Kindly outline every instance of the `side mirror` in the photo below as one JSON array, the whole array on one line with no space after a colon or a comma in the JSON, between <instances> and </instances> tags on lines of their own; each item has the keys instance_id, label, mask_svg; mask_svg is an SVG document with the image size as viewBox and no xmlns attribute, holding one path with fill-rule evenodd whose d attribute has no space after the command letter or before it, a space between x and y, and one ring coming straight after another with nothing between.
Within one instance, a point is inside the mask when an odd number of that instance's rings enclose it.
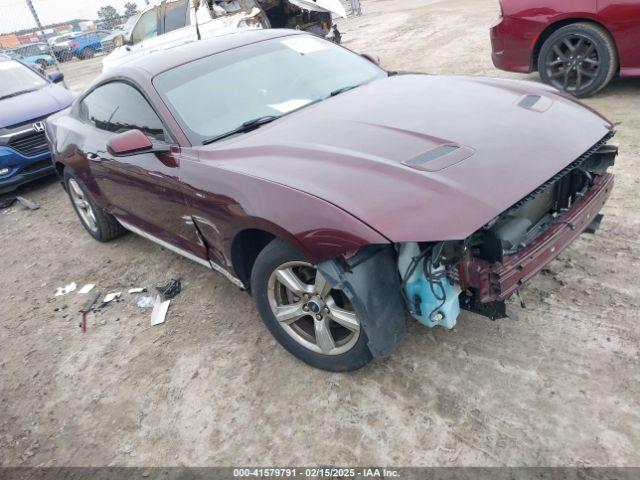
<instances>
[{"instance_id":1,"label":"side mirror","mask_svg":"<svg viewBox=\"0 0 640 480\"><path fill-rule=\"evenodd\" d=\"M47 76L50 81L54 83L59 83L63 81L64 79L64 74L61 72L53 72L47 75Z\"/></svg>"},{"instance_id":2,"label":"side mirror","mask_svg":"<svg viewBox=\"0 0 640 480\"><path fill-rule=\"evenodd\" d=\"M376 55L367 53L361 53L361 56L377 66L380 66L381 60L380 62L380 58Z\"/></svg>"},{"instance_id":3,"label":"side mirror","mask_svg":"<svg viewBox=\"0 0 640 480\"><path fill-rule=\"evenodd\" d=\"M135 129L115 135L110 138L107 144L107 149L108 153L115 157L121 157L139 154L154 153L165 153L170 152L170 146L166 145L154 145L144 133L139 130Z\"/></svg>"}]
</instances>

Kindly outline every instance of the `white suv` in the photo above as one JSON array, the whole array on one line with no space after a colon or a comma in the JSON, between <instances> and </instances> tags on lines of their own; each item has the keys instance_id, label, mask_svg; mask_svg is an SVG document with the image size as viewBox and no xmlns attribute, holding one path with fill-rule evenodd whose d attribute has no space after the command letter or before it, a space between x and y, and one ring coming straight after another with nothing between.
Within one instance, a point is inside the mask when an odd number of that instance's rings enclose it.
<instances>
[{"instance_id":1,"label":"white suv","mask_svg":"<svg viewBox=\"0 0 640 480\"><path fill-rule=\"evenodd\" d=\"M140 13L131 29L113 39L116 49L103 59L103 72L143 54L179 45L201 38L206 38L232 32L238 29L265 28L292 28L304 30L340 43L341 35L332 20L332 13L346 18L346 11L340 0L155 0Z\"/></svg>"}]
</instances>

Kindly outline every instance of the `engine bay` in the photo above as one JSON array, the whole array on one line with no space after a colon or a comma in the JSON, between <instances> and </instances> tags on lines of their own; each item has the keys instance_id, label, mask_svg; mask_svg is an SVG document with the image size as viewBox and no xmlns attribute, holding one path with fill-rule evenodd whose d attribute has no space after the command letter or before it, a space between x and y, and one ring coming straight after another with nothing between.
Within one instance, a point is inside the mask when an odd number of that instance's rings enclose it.
<instances>
[{"instance_id":1,"label":"engine bay","mask_svg":"<svg viewBox=\"0 0 640 480\"><path fill-rule=\"evenodd\" d=\"M556 256L569 243L564 238L574 238L583 232L595 233L603 216L590 211L595 207L600 208L600 199L608 195L614 178L606 170L613 165L618 151L617 147L605 143L612 137L612 133L544 184L465 240L440 242L402 244L397 247L398 261L402 293L409 312L420 322L428 327L441 326L448 329L454 328L462 308L495 320L509 315L504 301L514 293L518 293L520 286Z\"/></svg>"}]
</instances>

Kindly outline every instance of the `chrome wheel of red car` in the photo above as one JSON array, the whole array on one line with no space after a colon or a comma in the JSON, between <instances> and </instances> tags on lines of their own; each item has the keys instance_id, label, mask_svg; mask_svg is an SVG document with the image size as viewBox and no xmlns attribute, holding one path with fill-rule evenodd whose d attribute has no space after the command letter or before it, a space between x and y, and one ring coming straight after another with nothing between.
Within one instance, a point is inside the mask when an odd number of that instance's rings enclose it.
<instances>
[{"instance_id":1,"label":"chrome wheel of red car","mask_svg":"<svg viewBox=\"0 0 640 480\"><path fill-rule=\"evenodd\" d=\"M340 355L350 350L357 343L360 333L360 323L347 298L342 292L333 290L329 284L313 265L305 262L296 261L283 264L272 273L268 285L268 295L271 308L282 329L295 341L311 351L326 355Z\"/></svg>"},{"instance_id":2,"label":"chrome wheel of red car","mask_svg":"<svg viewBox=\"0 0 640 480\"><path fill-rule=\"evenodd\" d=\"M611 39L607 32L595 25L580 23L567 26L560 29L550 36L543 45L538 60L538 67L542 80L559 89L571 93L576 96L586 96L594 94L606 86L617 70L617 65L615 48Z\"/></svg>"},{"instance_id":3,"label":"chrome wheel of red car","mask_svg":"<svg viewBox=\"0 0 640 480\"><path fill-rule=\"evenodd\" d=\"M94 233L98 231L97 221L95 213L92 206L86 198L84 193L78 183L74 178L70 178L68 182L69 190L69 194L72 200L75 209L84 225L90 232Z\"/></svg>"}]
</instances>

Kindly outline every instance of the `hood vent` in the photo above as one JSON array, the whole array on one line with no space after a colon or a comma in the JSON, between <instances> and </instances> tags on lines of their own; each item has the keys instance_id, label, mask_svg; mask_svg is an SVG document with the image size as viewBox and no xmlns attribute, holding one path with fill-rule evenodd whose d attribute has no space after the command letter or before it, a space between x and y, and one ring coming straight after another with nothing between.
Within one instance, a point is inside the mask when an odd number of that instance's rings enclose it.
<instances>
[{"instance_id":1,"label":"hood vent","mask_svg":"<svg viewBox=\"0 0 640 480\"><path fill-rule=\"evenodd\" d=\"M472 156L475 152L471 149L467 147L456 145L444 145L426 152L403 163L406 165L415 169L432 172L438 171L460 162Z\"/></svg>"},{"instance_id":2,"label":"hood vent","mask_svg":"<svg viewBox=\"0 0 640 480\"><path fill-rule=\"evenodd\" d=\"M537 112L541 113L546 111L550 108L553 103L551 99L547 97L543 97L539 95L527 95L522 98L518 104L521 107L528 110Z\"/></svg>"}]
</instances>

